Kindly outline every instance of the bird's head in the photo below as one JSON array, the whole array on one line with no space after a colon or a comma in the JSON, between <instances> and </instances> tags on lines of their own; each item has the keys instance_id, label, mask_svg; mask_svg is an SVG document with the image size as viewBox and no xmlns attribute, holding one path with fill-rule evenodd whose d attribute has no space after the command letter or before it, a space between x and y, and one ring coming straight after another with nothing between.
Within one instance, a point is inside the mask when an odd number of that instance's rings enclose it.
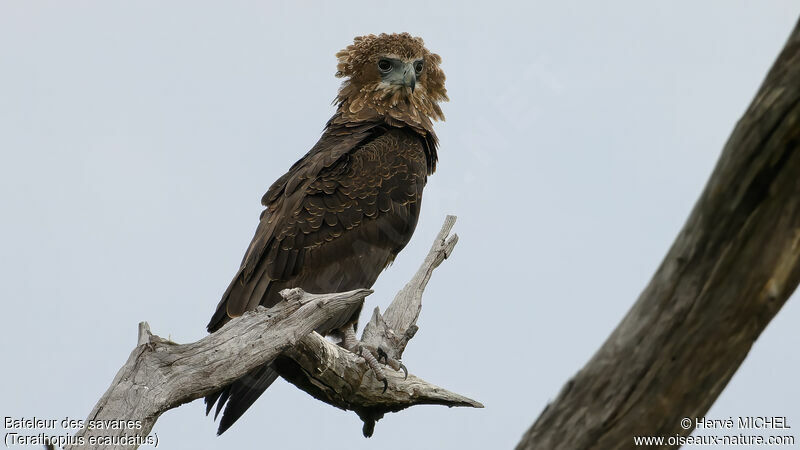
<instances>
[{"instance_id":1,"label":"bird's head","mask_svg":"<svg viewBox=\"0 0 800 450\"><path fill-rule=\"evenodd\" d=\"M353 43L336 54L338 61L336 77L345 78L336 99L340 110L352 120L365 119L376 114L417 126L430 127L430 120L445 120L438 103L448 100L444 84L445 76L440 66L442 58L425 48L423 40L405 33L360 36L355 38Z\"/></svg>"}]
</instances>

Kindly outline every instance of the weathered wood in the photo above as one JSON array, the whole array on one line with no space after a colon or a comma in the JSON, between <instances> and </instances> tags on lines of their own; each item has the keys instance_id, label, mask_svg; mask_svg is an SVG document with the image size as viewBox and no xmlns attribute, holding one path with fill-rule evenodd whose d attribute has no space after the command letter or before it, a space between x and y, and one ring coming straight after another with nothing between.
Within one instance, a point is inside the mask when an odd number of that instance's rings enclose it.
<instances>
[{"instance_id":1,"label":"weathered wood","mask_svg":"<svg viewBox=\"0 0 800 450\"><path fill-rule=\"evenodd\" d=\"M152 335L146 322L139 323L137 346L86 420L86 425L93 421L131 421L137 426L112 429L81 428L73 437L84 444L66 448L83 448L132 449L145 442L155 422L163 412L214 392L271 360L284 377L313 396L337 407L355 411L364 421L364 435L371 435L376 421L387 412L395 412L418 404L483 407L479 402L443 389L412 375L407 378L386 369L391 388L386 393L361 357L330 342L312 331L329 319L363 301L372 291L367 289L331 294L308 294L299 289L288 289L281 292L287 301L267 310L263 307L232 320L216 332L194 343L181 345ZM416 329L415 324L421 309L422 293L434 269L449 255L457 241L457 236L446 239L456 217L448 216L429 254L416 275L397 296L387 311L397 311L390 320L401 332L402 339L387 339L392 332L376 309L376 315L385 325L380 329L373 327L373 344L399 355ZM91 439L100 439L98 444L91 443Z\"/></svg>"},{"instance_id":2,"label":"weathered wood","mask_svg":"<svg viewBox=\"0 0 800 450\"><path fill-rule=\"evenodd\" d=\"M365 327L362 336L362 344L372 348L381 348L391 357L400 360L408 342L414 336L418 329L416 323L422 307L422 295L433 272L452 252L458 241L458 234L448 237L456 221L456 216L448 215L440 231L434 241L428 254L413 278L398 293L383 315L377 306L373 312L372 318Z\"/></svg>"},{"instance_id":3,"label":"weathered wood","mask_svg":"<svg viewBox=\"0 0 800 450\"><path fill-rule=\"evenodd\" d=\"M451 392L411 375L404 379L403 373L393 371L387 367L385 372L389 382L387 391L383 392L384 386L369 369L363 358L341 347L331 343L315 333L302 339L298 345L276 360L275 366L281 376L316 398L335 407L356 412L364 422L363 432L366 437L371 436L376 422L388 412L396 412L415 405L430 404L449 406L466 406L482 408L482 404L469 398ZM381 349L389 356L399 360L408 342L417 331L416 322L421 311L421 297L433 272L451 253L458 240L457 234L447 238L456 220L455 216L448 215L428 254L415 275L396 296L383 315L375 308L372 318L365 328L360 343L364 348Z\"/></svg>"},{"instance_id":4,"label":"weathered wood","mask_svg":"<svg viewBox=\"0 0 800 450\"><path fill-rule=\"evenodd\" d=\"M684 417L703 417L746 356L754 342L795 289L800 279L800 26L799 22L751 105L736 126L705 189L665 259L633 307L590 361L568 382L523 437L516 449L606 449L633 448L633 436L670 436L690 434L678 422Z\"/></svg>"},{"instance_id":5,"label":"weathered wood","mask_svg":"<svg viewBox=\"0 0 800 450\"><path fill-rule=\"evenodd\" d=\"M177 344L151 334L146 323L139 324L138 344L123 367L119 370L110 387L98 402L74 438L85 443L67 448L98 449L132 449L138 447L135 442L143 442L158 418L164 411L209 394L239 378L251 370L272 360L330 318L363 301L372 291L365 289L335 294L315 295L306 293L298 288L281 292L287 300L268 310L262 307L231 321L218 331L190 344ZM117 429L89 429L90 421L134 421L138 426ZM117 443L123 440L123 444L108 444L107 438ZM98 444L90 444L95 438L100 440Z\"/></svg>"},{"instance_id":6,"label":"weathered wood","mask_svg":"<svg viewBox=\"0 0 800 450\"><path fill-rule=\"evenodd\" d=\"M463 406L483 408L482 404L476 401L429 383L411 374L405 379L403 372L385 371L390 387L384 392L384 386L371 371L362 357L326 340L318 334L314 333L303 338L297 346L287 351L275 361L275 365L281 376L316 398L335 407L356 412L364 423L362 431L367 438L372 435L376 423L386 412L397 412L415 405L441 405L450 407Z\"/></svg>"}]
</instances>

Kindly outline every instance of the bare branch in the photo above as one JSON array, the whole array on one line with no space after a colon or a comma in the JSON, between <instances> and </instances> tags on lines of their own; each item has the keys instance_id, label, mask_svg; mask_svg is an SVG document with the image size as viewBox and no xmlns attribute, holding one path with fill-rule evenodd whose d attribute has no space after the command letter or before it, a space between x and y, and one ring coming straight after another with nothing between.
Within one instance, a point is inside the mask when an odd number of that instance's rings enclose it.
<instances>
[{"instance_id":1,"label":"bare branch","mask_svg":"<svg viewBox=\"0 0 800 450\"><path fill-rule=\"evenodd\" d=\"M144 443L158 417L167 410L217 391L255 368L272 361L283 376L315 397L340 408L354 410L365 421L364 434L371 435L375 422L387 412L394 412L419 404L483 407L480 403L426 382L412 375L406 379L401 375L390 372L391 389L383 393L383 385L376 380L362 358L312 332L327 320L363 301L373 291L365 289L335 294L308 294L299 289L288 289L281 292L286 300L268 310L261 307L229 322L216 332L194 343L181 345L152 335L146 322L139 323L137 346L74 438L80 444L69 448L135 448ZM399 355L416 329L415 323L421 309L421 295L433 271L450 253L457 240L456 236L445 240L456 219L449 215L442 230L418 273L397 296L387 311L394 311L391 321L402 332L399 339L388 339L394 333L377 311L374 318L382 324L382 328L372 327L373 345ZM137 423L136 427L96 428L87 425L99 421Z\"/></svg>"},{"instance_id":2,"label":"bare branch","mask_svg":"<svg viewBox=\"0 0 800 450\"><path fill-rule=\"evenodd\" d=\"M150 432L157 419L164 411L209 394L243 376L251 370L272 360L283 351L291 347L330 317L342 312L363 301L372 291L364 289L336 294L317 295L307 294L298 288L281 292L287 300L268 310L262 307L231 321L218 331L190 344L177 344L151 334L145 322L139 324L139 343L106 392L89 415L82 429L73 437L85 444L67 448L136 448ZM104 421L136 421L140 427L113 429L91 428L89 422ZM134 444L107 445L105 439L116 439L112 442L134 442ZM91 441L99 439L100 444L92 445Z\"/></svg>"},{"instance_id":3,"label":"bare branch","mask_svg":"<svg viewBox=\"0 0 800 450\"><path fill-rule=\"evenodd\" d=\"M371 437L376 422L388 412L396 412L415 405L429 404L483 408L481 403L431 384L413 375L405 379L402 372L386 370L389 387L384 393L384 385L378 381L360 356L333 344L315 333L302 339L300 343L277 360L274 366L283 377L316 398L341 409L355 411L364 422L363 434ZM427 256L416 274L397 295L387 309L385 316L380 315L379 308L375 308L372 318L364 330L361 341L363 347L383 350L388 356L399 360L408 342L417 331L416 321L421 311L423 292L433 272L451 253L458 240L457 234L447 238L456 220L455 216L448 215Z\"/></svg>"},{"instance_id":4,"label":"bare branch","mask_svg":"<svg viewBox=\"0 0 800 450\"><path fill-rule=\"evenodd\" d=\"M706 187L684 227L653 278L630 311L586 366L571 379L523 437L517 449L606 449L633 448L633 436L684 436L692 432L679 426L682 417L702 417L726 385L762 331L794 291L800 280L800 27L799 23L749 108L735 128Z\"/></svg>"},{"instance_id":5,"label":"bare branch","mask_svg":"<svg viewBox=\"0 0 800 450\"><path fill-rule=\"evenodd\" d=\"M281 376L316 398L335 407L356 412L364 422L363 434L368 437L372 435L376 421L388 412L397 412L415 405L441 405L450 407L463 406L483 408L482 404L476 401L429 383L411 374L405 380L402 372L386 371L389 387L384 393L384 385L378 381L365 363L363 358L313 333L303 338L295 348L289 350L276 360L275 365Z\"/></svg>"},{"instance_id":6,"label":"bare branch","mask_svg":"<svg viewBox=\"0 0 800 450\"><path fill-rule=\"evenodd\" d=\"M390 356L400 360L409 340L414 336L418 329L416 323L422 307L422 295L433 272L452 252L458 240L457 233L447 239L450 232L456 221L456 216L448 215L440 231L434 241L428 254L415 275L396 296L382 316L379 307L375 308L372 318L365 327L362 337L362 344L374 348L381 348Z\"/></svg>"}]
</instances>

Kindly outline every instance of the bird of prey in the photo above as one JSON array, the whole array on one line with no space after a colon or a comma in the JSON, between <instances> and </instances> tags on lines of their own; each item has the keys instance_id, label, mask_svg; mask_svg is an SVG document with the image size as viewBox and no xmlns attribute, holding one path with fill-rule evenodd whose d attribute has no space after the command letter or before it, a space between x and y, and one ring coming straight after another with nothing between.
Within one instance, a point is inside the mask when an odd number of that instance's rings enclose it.
<instances>
[{"instance_id":1,"label":"bird of prey","mask_svg":"<svg viewBox=\"0 0 800 450\"><path fill-rule=\"evenodd\" d=\"M207 327L213 333L231 319L260 306L271 307L282 300L279 291L296 286L313 293L332 293L371 287L378 277L410 240L418 221L423 189L437 162L437 139L431 122L445 119L438 103L448 100L440 57L426 49L421 38L401 33L360 36L336 55L338 61L336 76L344 79L335 101L338 109L327 123L319 141L267 190L261 201L265 209L238 271L222 297ZM223 433L241 416L278 376L271 365L265 364L205 399L208 414L216 402L216 415L225 407L217 434ZM360 311L359 307L331 319L316 330L321 334L341 337L343 342L353 339Z\"/></svg>"}]
</instances>

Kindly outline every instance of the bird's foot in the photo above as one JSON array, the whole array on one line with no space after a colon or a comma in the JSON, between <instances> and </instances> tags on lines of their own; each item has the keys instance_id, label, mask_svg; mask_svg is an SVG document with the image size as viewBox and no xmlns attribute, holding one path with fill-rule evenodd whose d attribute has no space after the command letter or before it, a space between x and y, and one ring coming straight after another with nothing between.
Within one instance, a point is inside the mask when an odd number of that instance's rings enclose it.
<instances>
[{"instance_id":1,"label":"bird's foot","mask_svg":"<svg viewBox=\"0 0 800 450\"><path fill-rule=\"evenodd\" d=\"M388 386L388 380L382 367L373 354L371 350L359 345L358 348L358 354L364 358L367 364L373 372L377 380L382 382L384 386L383 393L387 392Z\"/></svg>"},{"instance_id":2,"label":"bird's foot","mask_svg":"<svg viewBox=\"0 0 800 450\"><path fill-rule=\"evenodd\" d=\"M377 360L379 363L382 358L385 364L389 366L396 371L404 371L404 379L407 379L408 375L408 371L405 365L401 361L389 356L380 346L377 350L378 355Z\"/></svg>"},{"instance_id":3,"label":"bird's foot","mask_svg":"<svg viewBox=\"0 0 800 450\"><path fill-rule=\"evenodd\" d=\"M383 390L384 394L388 388L388 380L384 370L384 366L388 366L396 371L403 371L404 375L404 380L408 375L408 370L400 361L387 355L383 349L379 348L375 350L367 346L359 344L355 352L364 358L367 364L373 372L377 380L382 382L384 386Z\"/></svg>"},{"instance_id":4,"label":"bird's foot","mask_svg":"<svg viewBox=\"0 0 800 450\"><path fill-rule=\"evenodd\" d=\"M354 353L359 355L364 358L367 364L374 374L377 380L383 383L384 387L383 392L385 393L388 388L388 381L383 366L388 366L396 371L403 371L405 380L408 375L408 370L400 361L390 356L381 348L374 349L361 344L355 335L355 331L349 326L344 331L341 346Z\"/></svg>"}]
</instances>

